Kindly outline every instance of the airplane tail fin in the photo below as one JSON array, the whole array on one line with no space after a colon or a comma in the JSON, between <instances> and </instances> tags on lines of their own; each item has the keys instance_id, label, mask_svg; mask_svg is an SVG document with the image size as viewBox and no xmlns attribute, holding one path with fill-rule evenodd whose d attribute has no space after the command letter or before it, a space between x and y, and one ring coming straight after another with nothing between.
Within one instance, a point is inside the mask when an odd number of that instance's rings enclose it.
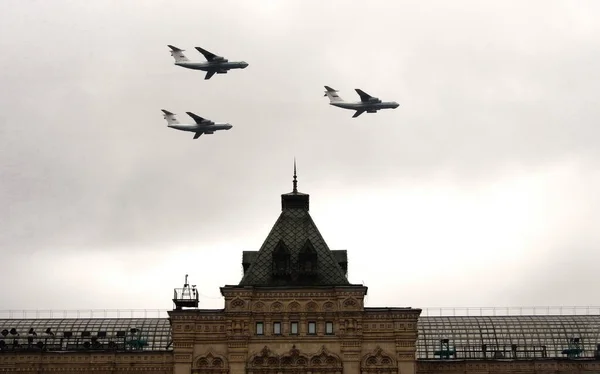
<instances>
[{"instance_id":1,"label":"airplane tail fin","mask_svg":"<svg viewBox=\"0 0 600 374\"><path fill-rule=\"evenodd\" d=\"M164 119L166 119L169 126L170 125L175 124L179 124L179 121L175 118L175 114L163 109L162 110L163 114L164 112Z\"/></svg>"},{"instance_id":2,"label":"airplane tail fin","mask_svg":"<svg viewBox=\"0 0 600 374\"><path fill-rule=\"evenodd\" d=\"M182 62L189 61L189 60L183 53L184 50L183 50L171 45L168 45L168 46L171 50L171 54L174 58L176 62Z\"/></svg>"},{"instance_id":3,"label":"airplane tail fin","mask_svg":"<svg viewBox=\"0 0 600 374\"><path fill-rule=\"evenodd\" d=\"M344 100L337 94L338 90L336 90L328 86L324 86L326 90L324 96L327 96L330 100L330 102L340 102Z\"/></svg>"}]
</instances>

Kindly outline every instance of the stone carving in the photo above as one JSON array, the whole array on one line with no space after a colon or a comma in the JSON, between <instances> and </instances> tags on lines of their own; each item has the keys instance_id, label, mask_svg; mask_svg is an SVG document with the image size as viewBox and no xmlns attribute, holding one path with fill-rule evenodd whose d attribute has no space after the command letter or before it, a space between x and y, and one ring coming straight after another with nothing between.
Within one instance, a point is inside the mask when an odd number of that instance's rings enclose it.
<instances>
[{"instance_id":1,"label":"stone carving","mask_svg":"<svg viewBox=\"0 0 600 374\"><path fill-rule=\"evenodd\" d=\"M389 374L397 372L397 365L395 361L391 356L386 354L378 345L373 352L369 353L364 356L361 361L361 373L368 373Z\"/></svg>"},{"instance_id":2,"label":"stone carving","mask_svg":"<svg viewBox=\"0 0 600 374\"><path fill-rule=\"evenodd\" d=\"M289 312L299 312L300 310L300 304L298 302L294 301L289 304L288 309Z\"/></svg>"},{"instance_id":3,"label":"stone carving","mask_svg":"<svg viewBox=\"0 0 600 374\"><path fill-rule=\"evenodd\" d=\"M345 336L354 336L362 334L362 326L361 322L353 318L346 319L340 320L339 331L340 331L340 335Z\"/></svg>"},{"instance_id":4,"label":"stone carving","mask_svg":"<svg viewBox=\"0 0 600 374\"><path fill-rule=\"evenodd\" d=\"M327 312L334 311L335 309L335 304L332 302L326 302L323 306L323 310Z\"/></svg>"},{"instance_id":5,"label":"stone carving","mask_svg":"<svg viewBox=\"0 0 600 374\"><path fill-rule=\"evenodd\" d=\"M342 366L341 364L341 360L338 356L334 354L329 352L323 345L320 351L316 354L311 357L310 361L311 367L315 367L338 368L340 371Z\"/></svg>"},{"instance_id":6,"label":"stone carving","mask_svg":"<svg viewBox=\"0 0 600 374\"><path fill-rule=\"evenodd\" d=\"M323 345L318 353L311 355L307 355L301 352L293 345L289 352L279 355L274 354L266 345L258 354L253 355L247 362L247 371L249 374L258 373L297 373L299 370L303 372L308 371L333 374L342 372L342 362L339 356L329 352Z\"/></svg>"},{"instance_id":7,"label":"stone carving","mask_svg":"<svg viewBox=\"0 0 600 374\"><path fill-rule=\"evenodd\" d=\"M274 312L279 312L283 311L283 304L279 302L276 302L271 305L271 311Z\"/></svg>"},{"instance_id":8,"label":"stone carving","mask_svg":"<svg viewBox=\"0 0 600 374\"><path fill-rule=\"evenodd\" d=\"M359 308L359 304L356 300L352 298L347 298L349 299L344 300L343 305L345 309L357 309Z\"/></svg>"},{"instance_id":9,"label":"stone carving","mask_svg":"<svg viewBox=\"0 0 600 374\"><path fill-rule=\"evenodd\" d=\"M256 302L254 305L254 311L258 312L262 312L263 311L265 306L264 303L260 302Z\"/></svg>"},{"instance_id":10,"label":"stone carving","mask_svg":"<svg viewBox=\"0 0 600 374\"><path fill-rule=\"evenodd\" d=\"M229 370L227 361L225 357L214 353L210 351L209 353L196 359L193 364L192 373L204 373L221 374L228 373Z\"/></svg>"},{"instance_id":11,"label":"stone carving","mask_svg":"<svg viewBox=\"0 0 600 374\"><path fill-rule=\"evenodd\" d=\"M288 353L281 356L280 362L280 366L285 367L303 367L307 365L310 359L305 355L301 354L299 350L297 350L294 344Z\"/></svg>"},{"instance_id":12,"label":"stone carving","mask_svg":"<svg viewBox=\"0 0 600 374\"><path fill-rule=\"evenodd\" d=\"M245 302L242 300L238 298L236 298L230 304L232 309L243 309L245 305Z\"/></svg>"},{"instance_id":13,"label":"stone carving","mask_svg":"<svg viewBox=\"0 0 600 374\"><path fill-rule=\"evenodd\" d=\"M310 301L310 302L306 304L306 311L311 312L316 312L318 310L318 306L314 301Z\"/></svg>"},{"instance_id":14,"label":"stone carving","mask_svg":"<svg viewBox=\"0 0 600 374\"><path fill-rule=\"evenodd\" d=\"M272 352L266 345L259 353L252 356L247 364L248 367L256 368L267 367L279 367L279 357Z\"/></svg>"}]
</instances>

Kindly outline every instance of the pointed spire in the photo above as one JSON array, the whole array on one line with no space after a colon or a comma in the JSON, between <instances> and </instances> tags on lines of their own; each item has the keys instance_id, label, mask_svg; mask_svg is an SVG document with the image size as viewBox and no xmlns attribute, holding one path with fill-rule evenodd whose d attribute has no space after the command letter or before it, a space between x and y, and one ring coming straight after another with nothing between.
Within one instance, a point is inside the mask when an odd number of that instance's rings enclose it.
<instances>
[{"instance_id":1,"label":"pointed spire","mask_svg":"<svg viewBox=\"0 0 600 374\"><path fill-rule=\"evenodd\" d=\"M293 183L293 193L297 193L298 192L297 187L297 181L296 164L296 160L294 156L294 166Z\"/></svg>"},{"instance_id":2,"label":"pointed spire","mask_svg":"<svg viewBox=\"0 0 600 374\"><path fill-rule=\"evenodd\" d=\"M309 195L304 193L298 192L297 179L297 169L296 160L294 156L293 188L293 191L289 193L281 195L282 197L282 209L303 209L308 211L309 207Z\"/></svg>"}]
</instances>

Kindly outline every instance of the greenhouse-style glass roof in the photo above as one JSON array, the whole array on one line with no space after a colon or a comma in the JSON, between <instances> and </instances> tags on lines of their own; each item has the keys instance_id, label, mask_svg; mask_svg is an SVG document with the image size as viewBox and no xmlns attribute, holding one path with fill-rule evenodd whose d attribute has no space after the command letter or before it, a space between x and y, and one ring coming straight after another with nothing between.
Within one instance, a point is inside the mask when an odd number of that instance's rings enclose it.
<instances>
[{"instance_id":1,"label":"greenhouse-style glass roof","mask_svg":"<svg viewBox=\"0 0 600 374\"><path fill-rule=\"evenodd\" d=\"M21 349L45 349L49 351L80 350L91 349L129 351L152 351L169 349L171 342L171 329L169 320L165 318L90 318L86 319L0 319L0 349L12 351L13 347Z\"/></svg>"},{"instance_id":2,"label":"greenhouse-style glass roof","mask_svg":"<svg viewBox=\"0 0 600 374\"><path fill-rule=\"evenodd\" d=\"M417 344L417 358L422 359L473 359L494 358L517 359L594 357L600 340L600 315L588 315L556 316L516 316L420 317L418 324L419 336Z\"/></svg>"},{"instance_id":3,"label":"greenhouse-style glass roof","mask_svg":"<svg viewBox=\"0 0 600 374\"><path fill-rule=\"evenodd\" d=\"M457 359L485 359L584 358L595 357L600 339L600 315L551 315L539 316L450 316L420 317L418 324L417 358L422 360ZM82 350L92 349L126 351L163 351L172 349L170 324L167 318L72 318L68 319L0 319L0 349L6 351L17 349L44 349L49 351Z\"/></svg>"}]
</instances>

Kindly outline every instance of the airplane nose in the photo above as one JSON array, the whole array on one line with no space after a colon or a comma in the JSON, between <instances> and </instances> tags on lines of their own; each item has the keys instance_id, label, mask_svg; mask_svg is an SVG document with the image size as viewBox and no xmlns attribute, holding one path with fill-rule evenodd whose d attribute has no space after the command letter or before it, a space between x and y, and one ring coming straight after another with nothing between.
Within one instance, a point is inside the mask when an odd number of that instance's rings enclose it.
<instances>
[{"instance_id":1,"label":"airplane nose","mask_svg":"<svg viewBox=\"0 0 600 374\"><path fill-rule=\"evenodd\" d=\"M247 62L243 62L242 64L242 68L246 68L249 64Z\"/></svg>"},{"instance_id":2,"label":"airplane nose","mask_svg":"<svg viewBox=\"0 0 600 374\"><path fill-rule=\"evenodd\" d=\"M395 103L394 108L400 107L399 106L399 104L397 103Z\"/></svg>"}]
</instances>

